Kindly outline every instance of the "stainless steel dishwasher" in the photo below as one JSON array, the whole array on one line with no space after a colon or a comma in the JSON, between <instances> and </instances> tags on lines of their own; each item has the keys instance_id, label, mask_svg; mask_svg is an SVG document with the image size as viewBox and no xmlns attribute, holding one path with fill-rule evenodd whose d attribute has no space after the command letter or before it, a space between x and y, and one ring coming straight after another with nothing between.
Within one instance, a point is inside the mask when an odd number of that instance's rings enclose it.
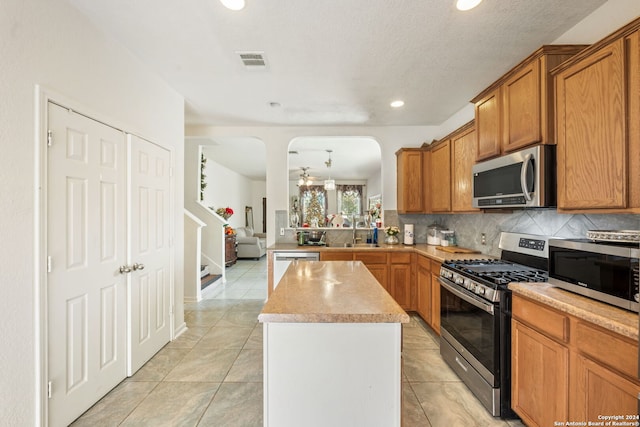
<instances>
[{"instance_id":1,"label":"stainless steel dishwasher","mask_svg":"<svg viewBox=\"0 0 640 427\"><path fill-rule=\"evenodd\" d=\"M318 261L320 260L319 252L305 252L294 251L290 252L274 252L273 280L274 290L286 271L290 263L295 260Z\"/></svg>"}]
</instances>

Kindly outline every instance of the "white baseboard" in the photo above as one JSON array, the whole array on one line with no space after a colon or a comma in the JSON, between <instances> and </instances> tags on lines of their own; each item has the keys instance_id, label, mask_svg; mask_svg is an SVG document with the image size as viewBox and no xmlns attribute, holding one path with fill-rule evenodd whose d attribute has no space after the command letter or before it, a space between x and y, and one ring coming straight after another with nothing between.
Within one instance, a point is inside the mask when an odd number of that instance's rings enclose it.
<instances>
[{"instance_id":1,"label":"white baseboard","mask_svg":"<svg viewBox=\"0 0 640 427\"><path fill-rule=\"evenodd\" d=\"M177 339L178 337L188 330L188 328L185 322L183 322L174 332L174 336L173 340Z\"/></svg>"}]
</instances>

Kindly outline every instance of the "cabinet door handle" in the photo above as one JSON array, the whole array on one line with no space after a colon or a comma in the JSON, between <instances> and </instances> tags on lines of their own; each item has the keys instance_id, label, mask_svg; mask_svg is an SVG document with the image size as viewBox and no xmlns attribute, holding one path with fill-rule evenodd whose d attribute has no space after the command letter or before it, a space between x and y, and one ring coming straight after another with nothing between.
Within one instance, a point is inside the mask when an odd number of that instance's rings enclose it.
<instances>
[{"instance_id":1,"label":"cabinet door handle","mask_svg":"<svg viewBox=\"0 0 640 427\"><path fill-rule=\"evenodd\" d=\"M126 274L131 272L132 270L132 268L130 266L126 265L122 265L121 267L120 265L119 272L122 274Z\"/></svg>"}]
</instances>

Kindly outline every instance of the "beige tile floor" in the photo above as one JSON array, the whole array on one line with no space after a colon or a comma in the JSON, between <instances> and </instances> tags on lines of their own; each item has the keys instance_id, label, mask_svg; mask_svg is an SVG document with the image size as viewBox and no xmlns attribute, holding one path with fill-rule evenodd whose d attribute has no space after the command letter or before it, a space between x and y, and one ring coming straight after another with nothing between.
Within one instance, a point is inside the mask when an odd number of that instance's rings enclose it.
<instances>
[{"instance_id":1,"label":"beige tile floor","mask_svg":"<svg viewBox=\"0 0 640 427\"><path fill-rule=\"evenodd\" d=\"M264 297L250 298L258 280L262 280L266 296L266 261L243 261L234 278L199 303L185 306L185 317L189 330L167 345L132 377L125 380L91 408L72 425L77 426L262 426L263 391L262 376L262 329L256 318L263 305ZM403 342L404 379L403 384L403 425L420 427L523 426L519 421L493 419L440 358L437 338L419 318L414 316L411 322L404 327ZM235 295L229 298L221 295Z\"/></svg>"}]
</instances>

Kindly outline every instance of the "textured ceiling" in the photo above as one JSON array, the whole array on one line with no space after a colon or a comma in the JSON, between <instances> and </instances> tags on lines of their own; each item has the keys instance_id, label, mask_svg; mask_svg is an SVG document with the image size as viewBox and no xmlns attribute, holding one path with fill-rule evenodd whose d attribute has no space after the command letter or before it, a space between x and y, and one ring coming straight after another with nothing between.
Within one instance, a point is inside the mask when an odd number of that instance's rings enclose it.
<instances>
[{"instance_id":1,"label":"textured ceiling","mask_svg":"<svg viewBox=\"0 0 640 427\"><path fill-rule=\"evenodd\" d=\"M470 99L541 45L550 43L604 2L599 0L484 0L477 9L467 12L456 11L453 0L248 0L246 8L239 12L228 11L216 0L69 0L99 27L119 41L186 98L186 124L242 125L438 125L465 106ZM245 70L235 51L263 51L268 67L262 70ZM405 99L405 107L393 111L388 103L395 98ZM271 108L270 102L278 102L281 107Z\"/></svg>"}]
</instances>

